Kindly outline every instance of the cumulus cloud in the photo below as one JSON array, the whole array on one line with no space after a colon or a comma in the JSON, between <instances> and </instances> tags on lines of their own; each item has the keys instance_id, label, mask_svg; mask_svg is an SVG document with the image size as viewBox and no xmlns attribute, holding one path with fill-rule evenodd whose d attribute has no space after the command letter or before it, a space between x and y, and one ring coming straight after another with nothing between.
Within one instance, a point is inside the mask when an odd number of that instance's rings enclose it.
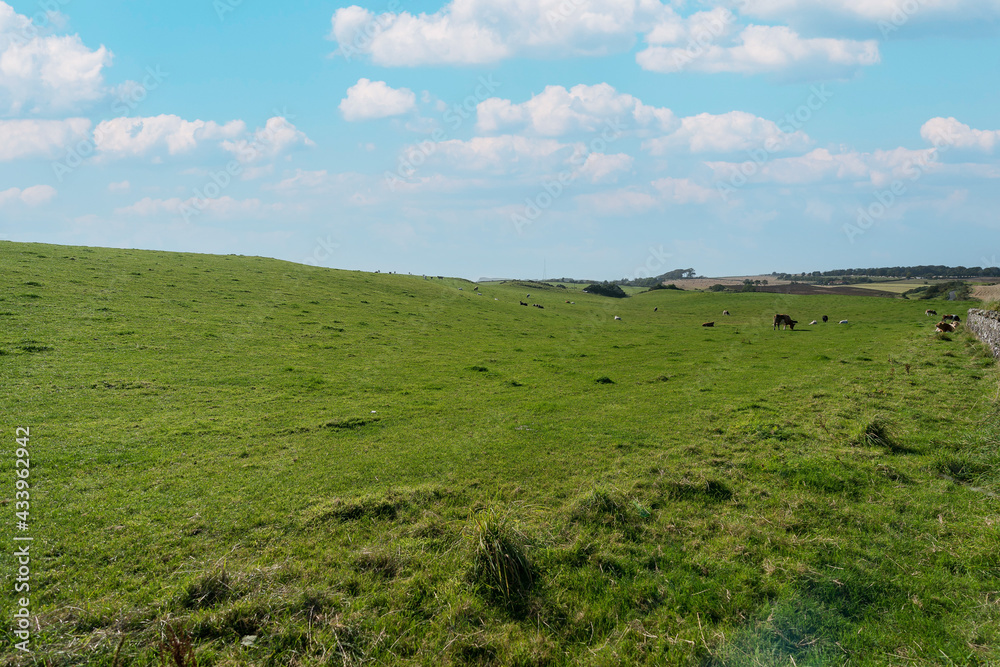
<instances>
[{"instance_id":1,"label":"cumulus cloud","mask_svg":"<svg viewBox=\"0 0 1000 667\"><path fill-rule=\"evenodd\" d=\"M90 130L91 122L83 118L72 118L65 120L0 120L0 161L10 161L24 158L39 157L54 158L68 147L86 138Z\"/></svg>"},{"instance_id":2,"label":"cumulus cloud","mask_svg":"<svg viewBox=\"0 0 1000 667\"><path fill-rule=\"evenodd\" d=\"M629 172L632 168L634 160L631 156L623 153L608 155L600 153L590 153L576 175L593 183L615 182L619 174Z\"/></svg>"},{"instance_id":3,"label":"cumulus cloud","mask_svg":"<svg viewBox=\"0 0 1000 667\"><path fill-rule=\"evenodd\" d=\"M160 115L153 117L120 117L101 122L94 131L94 140L98 151L106 156L119 158L147 156L151 153L165 151L170 155L176 155L192 151L202 144L237 137L246 131L245 123L237 120L220 125L212 121L188 121L174 115Z\"/></svg>"},{"instance_id":4,"label":"cumulus cloud","mask_svg":"<svg viewBox=\"0 0 1000 667\"><path fill-rule=\"evenodd\" d=\"M4 206L12 203L18 202L31 207L39 206L52 200L57 195L57 191L52 187L48 185L37 185L22 189L14 187L6 190L0 191L0 206Z\"/></svg>"},{"instance_id":5,"label":"cumulus cloud","mask_svg":"<svg viewBox=\"0 0 1000 667\"><path fill-rule=\"evenodd\" d=\"M971 149L991 154L1000 141L1000 130L978 130L960 122L952 117L946 118L938 117L928 121L921 127L921 135L927 142L938 146Z\"/></svg>"},{"instance_id":6,"label":"cumulus cloud","mask_svg":"<svg viewBox=\"0 0 1000 667\"><path fill-rule=\"evenodd\" d=\"M681 119L679 128L670 134L647 141L643 146L655 155L661 155L677 149L698 153L722 153L765 148L771 152L804 149L812 142L803 131L783 132L775 122L741 111L734 111L725 114L717 115L705 113Z\"/></svg>"},{"instance_id":7,"label":"cumulus cloud","mask_svg":"<svg viewBox=\"0 0 1000 667\"><path fill-rule=\"evenodd\" d=\"M390 87L383 81L372 81L366 78L361 78L357 84L348 89L347 97L342 100L339 106L345 120L355 121L384 118L408 113L416 108L416 95L410 90L405 88L395 89Z\"/></svg>"},{"instance_id":8,"label":"cumulus cloud","mask_svg":"<svg viewBox=\"0 0 1000 667\"><path fill-rule=\"evenodd\" d=\"M787 26L750 25L743 29L731 43L698 42L684 46L653 45L636 55L636 59L639 65L646 70L663 73L694 71L714 73L725 72L748 74L793 72L810 77L849 75L861 67L874 65L880 62L878 43L874 40L861 41L831 38L804 38Z\"/></svg>"},{"instance_id":9,"label":"cumulus cloud","mask_svg":"<svg viewBox=\"0 0 1000 667\"><path fill-rule=\"evenodd\" d=\"M578 85L568 90L561 86L547 86L544 91L524 103L516 104L510 100L491 98L479 104L477 110L477 128L483 132L493 132L512 127L530 127L534 133L545 136L560 136L573 132L595 132L606 128L609 123L624 123L664 130L676 124L674 114L668 109L651 107L629 94L620 93L607 82L595 85Z\"/></svg>"},{"instance_id":10,"label":"cumulus cloud","mask_svg":"<svg viewBox=\"0 0 1000 667\"><path fill-rule=\"evenodd\" d=\"M284 117L276 116L269 119L263 128L257 128L251 138L224 141L220 144L224 149L234 154L240 162L249 163L275 158L281 154L296 148L309 147L314 147L315 143L304 133L298 129Z\"/></svg>"},{"instance_id":11,"label":"cumulus cloud","mask_svg":"<svg viewBox=\"0 0 1000 667\"><path fill-rule=\"evenodd\" d=\"M523 0L501 4L492 0L454 0L434 14L386 13L378 15L357 6L341 8L333 15L331 37L338 42L340 54L349 59L366 54L377 64L387 66L414 66L430 64L481 64L495 62L515 56L565 56L600 55L627 50L633 45L636 33L651 29L664 14L674 10L658 0Z\"/></svg>"},{"instance_id":12,"label":"cumulus cloud","mask_svg":"<svg viewBox=\"0 0 1000 667\"><path fill-rule=\"evenodd\" d=\"M804 185L828 182L866 182L881 187L895 180L916 180L924 174L940 170L937 152L933 149L915 150L899 148L891 150L880 150L869 153L850 151L833 153L827 149L817 149L801 156L774 159L762 164L751 162L738 163L728 162L706 162L707 166L713 171L716 180L724 182L743 182L747 180L760 183L775 183L785 185Z\"/></svg>"},{"instance_id":13,"label":"cumulus cloud","mask_svg":"<svg viewBox=\"0 0 1000 667\"><path fill-rule=\"evenodd\" d=\"M103 46L93 51L85 46L78 36L43 36L29 18L19 14L7 3L0 1L0 106L8 109L11 113L64 111L101 98L105 93L103 69L111 64L112 54Z\"/></svg>"},{"instance_id":14,"label":"cumulus cloud","mask_svg":"<svg viewBox=\"0 0 1000 667\"><path fill-rule=\"evenodd\" d=\"M560 166L583 150L582 146L565 144L552 139L531 138L517 135L502 135L495 137L476 137L469 140L451 140L428 145L424 148L417 146L404 150L404 155L415 152L430 152L429 157L439 157L454 169L498 173L544 170Z\"/></svg>"}]
</instances>

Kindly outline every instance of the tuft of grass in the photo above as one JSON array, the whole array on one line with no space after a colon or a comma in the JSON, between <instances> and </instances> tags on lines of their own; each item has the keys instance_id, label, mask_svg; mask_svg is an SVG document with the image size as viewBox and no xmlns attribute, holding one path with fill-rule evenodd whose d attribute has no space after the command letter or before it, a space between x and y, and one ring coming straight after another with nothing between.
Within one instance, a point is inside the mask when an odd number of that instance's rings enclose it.
<instances>
[{"instance_id":1,"label":"tuft of grass","mask_svg":"<svg viewBox=\"0 0 1000 667\"><path fill-rule=\"evenodd\" d=\"M571 519L580 523L616 528L629 527L635 523L636 515L635 509L622 492L616 489L599 487L589 492L579 500L575 504L571 511Z\"/></svg>"},{"instance_id":2,"label":"tuft of grass","mask_svg":"<svg viewBox=\"0 0 1000 667\"><path fill-rule=\"evenodd\" d=\"M220 568L214 569L198 579L190 583L185 589L181 598L181 604L184 608L193 609L203 609L215 606L228 600L232 597L234 592L231 580L223 563Z\"/></svg>"},{"instance_id":3,"label":"tuft of grass","mask_svg":"<svg viewBox=\"0 0 1000 667\"><path fill-rule=\"evenodd\" d=\"M499 602L512 611L518 608L525 602L535 580L534 568L527 554L529 540L520 528L513 506L502 506L495 500L472 513L468 529L473 545L472 563L470 578L488 598Z\"/></svg>"},{"instance_id":4,"label":"tuft of grass","mask_svg":"<svg viewBox=\"0 0 1000 667\"><path fill-rule=\"evenodd\" d=\"M880 448L886 448L892 451L907 451L905 447L899 444L892 434L892 425L883 415L877 414L864 417L853 425L849 441L851 445L859 447Z\"/></svg>"}]
</instances>

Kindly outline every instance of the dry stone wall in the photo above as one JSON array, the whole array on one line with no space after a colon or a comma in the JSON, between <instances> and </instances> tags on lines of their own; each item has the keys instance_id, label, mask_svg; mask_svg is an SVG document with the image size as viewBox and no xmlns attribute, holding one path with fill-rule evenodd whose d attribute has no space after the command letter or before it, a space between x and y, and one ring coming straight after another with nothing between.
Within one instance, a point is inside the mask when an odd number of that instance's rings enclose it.
<instances>
[{"instance_id":1,"label":"dry stone wall","mask_svg":"<svg viewBox=\"0 0 1000 667\"><path fill-rule=\"evenodd\" d=\"M966 321L967 328L978 338L991 348L995 357L1000 357L1000 312L975 309L969 309Z\"/></svg>"}]
</instances>

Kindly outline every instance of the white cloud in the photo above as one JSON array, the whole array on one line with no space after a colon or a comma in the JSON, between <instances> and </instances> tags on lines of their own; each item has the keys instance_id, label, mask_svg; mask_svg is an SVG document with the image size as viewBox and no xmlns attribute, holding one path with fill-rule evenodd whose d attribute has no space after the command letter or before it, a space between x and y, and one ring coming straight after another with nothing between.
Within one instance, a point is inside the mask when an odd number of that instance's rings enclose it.
<instances>
[{"instance_id":1,"label":"white cloud","mask_svg":"<svg viewBox=\"0 0 1000 667\"><path fill-rule=\"evenodd\" d=\"M98 152L111 157L138 157L165 150L170 156L192 151L204 143L237 137L246 131L245 123L237 120L220 125L212 121L188 121L174 115L160 115L153 117L121 117L101 122L94 131L94 138Z\"/></svg>"},{"instance_id":2,"label":"white cloud","mask_svg":"<svg viewBox=\"0 0 1000 667\"><path fill-rule=\"evenodd\" d=\"M734 111L725 114L715 115L705 113L694 116L683 118L678 129L670 134L647 141L643 146L655 155L661 155L673 150L681 149L696 153L722 153L765 148L771 152L803 149L812 142L802 130L791 133L784 132L772 121L741 111Z\"/></svg>"},{"instance_id":3,"label":"white cloud","mask_svg":"<svg viewBox=\"0 0 1000 667\"><path fill-rule=\"evenodd\" d=\"M832 154L828 149L816 149L803 156L774 159L762 164L751 162L738 163L726 162L706 162L717 181L742 183L746 180L759 183L775 183L785 185L805 185L828 182L838 182L869 183L877 187L883 187L895 180L911 181L919 179L923 174L941 171L934 149L916 150L898 148L893 150L880 150L869 153L850 151Z\"/></svg>"},{"instance_id":4,"label":"white cloud","mask_svg":"<svg viewBox=\"0 0 1000 667\"><path fill-rule=\"evenodd\" d=\"M115 182L109 183L108 188L108 192L128 192L131 188L131 183L127 180L119 182Z\"/></svg>"},{"instance_id":5,"label":"white cloud","mask_svg":"<svg viewBox=\"0 0 1000 667\"><path fill-rule=\"evenodd\" d=\"M331 37L339 43L339 52L348 59L368 54L376 64L386 66L414 66L430 64L480 64L496 62L514 56L565 56L600 55L627 50L634 43L636 34L652 28L670 8L657 0L523 0L501 3L490 0L454 0L434 14L385 13L378 15L356 6L339 9L333 17Z\"/></svg>"},{"instance_id":6,"label":"white cloud","mask_svg":"<svg viewBox=\"0 0 1000 667\"><path fill-rule=\"evenodd\" d=\"M1000 17L1000 3L995 0L918 0L908 3L897 0L824 0L820 2L813 0L739 0L741 14L772 20L794 20L819 19L830 16L844 17L867 23L882 21L901 23L909 19L917 19L933 21L974 21Z\"/></svg>"},{"instance_id":7,"label":"white cloud","mask_svg":"<svg viewBox=\"0 0 1000 667\"><path fill-rule=\"evenodd\" d=\"M992 153L994 149L1000 142L1000 130L976 130L952 117L946 118L938 117L928 121L921 127L921 135L927 142L938 146L973 149L986 153Z\"/></svg>"},{"instance_id":8,"label":"white cloud","mask_svg":"<svg viewBox=\"0 0 1000 667\"><path fill-rule=\"evenodd\" d=\"M628 187L608 192L584 194L576 197L575 200L581 209L593 214L608 216L623 216L638 215L660 207L662 202L656 196L634 187Z\"/></svg>"},{"instance_id":9,"label":"white cloud","mask_svg":"<svg viewBox=\"0 0 1000 667\"><path fill-rule=\"evenodd\" d=\"M491 98L479 104L477 110L477 128L484 132L494 132L513 126L529 126L534 133L545 136L560 136L573 132L596 132L607 128L609 123L625 123L665 130L675 125L674 114L668 109L647 106L631 95L619 92L607 82L595 85L578 85L568 90L561 86L547 86L543 92L520 104L500 98Z\"/></svg>"},{"instance_id":10,"label":"white cloud","mask_svg":"<svg viewBox=\"0 0 1000 667\"><path fill-rule=\"evenodd\" d=\"M660 193L666 202L675 204L704 203L717 196L717 191L697 184L689 179L668 178L657 179L651 183Z\"/></svg>"},{"instance_id":11,"label":"white cloud","mask_svg":"<svg viewBox=\"0 0 1000 667\"><path fill-rule=\"evenodd\" d=\"M416 108L416 95L410 90L405 88L399 89L390 88L384 81L372 81L366 78L361 78L357 84L348 89L346 98L342 100L339 106L344 118L349 121L354 121L384 118L408 113Z\"/></svg>"},{"instance_id":12,"label":"white cloud","mask_svg":"<svg viewBox=\"0 0 1000 667\"><path fill-rule=\"evenodd\" d=\"M13 202L19 202L28 206L34 207L48 202L55 198L57 191L52 187L48 185L37 185L22 189L14 187L0 192L0 207Z\"/></svg>"},{"instance_id":13,"label":"white cloud","mask_svg":"<svg viewBox=\"0 0 1000 667\"><path fill-rule=\"evenodd\" d=\"M531 171L551 169L563 164L574 155L578 155L583 150L582 146L565 144L552 139L531 138L514 135L502 135L495 137L476 137L467 141L452 140L426 145L426 151L417 145L404 150L403 156L424 152L430 152L429 157L438 157L444 160L449 167L459 170L484 171L494 173L509 173L515 171Z\"/></svg>"},{"instance_id":14,"label":"white cloud","mask_svg":"<svg viewBox=\"0 0 1000 667\"><path fill-rule=\"evenodd\" d=\"M78 36L43 36L28 17L18 14L6 2L0 2L0 105L9 109L12 113L60 111L75 108L81 104L95 101L105 94L102 69L111 63L112 55L103 45L96 50L88 49Z\"/></svg>"},{"instance_id":15,"label":"white cloud","mask_svg":"<svg viewBox=\"0 0 1000 667\"><path fill-rule=\"evenodd\" d=\"M190 217L206 214L214 218L230 219L235 218L264 218L279 213L287 212L288 207L281 204L264 204L257 198L240 200L227 196L207 199L190 198L185 200L178 198L162 199L144 198L129 206L115 209L115 214L121 216L152 217L165 214Z\"/></svg>"},{"instance_id":16,"label":"white cloud","mask_svg":"<svg viewBox=\"0 0 1000 667\"><path fill-rule=\"evenodd\" d=\"M53 158L69 146L86 138L91 125L89 119L79 118L73 118L65 120L0 120L0 161L10 161L24 158L39 157Z\"/></svg>"},{"instance_id":17,"label":"white cloud","mask_svg":"<svg viewBox=\"0 0 1000 667\"><path fill-rule=\"evenodd\" d=\"M623 153L608 155L600 153L590 153L578 171L577 176L594 183L612 182L617 180L618 174L631 171L634 161L632 157Z\"/></svg>"},{"instance_id":18,"label":"white cloud","mask_svg":"<svg viewBox=\"0 0 1000 667\"><path fill-rule=\"evenodd\" d=\"M722 162L707 162L707 166L713 170L716 179L730 181L735 178L742 180L741 175L754 181L771 182L789 185L796 185L830 181L855 181L868 179L870 175L870 168L863 155L855 152L832 154L828 149L822 148L801 156L773 159L762 165L750 161L742 163Z\"/></svg>"},{"instance_id":19,"label":"white cloud","mask_svg":"<svg viewBox=\"0 0 1000 667\"><path fill-rule=\"evenodd\" d=\"M878 43L874 40L863 41L829 38L805 38L786 26L751 25L742 30L732 44L724 45L709 43L693 46L651 46L635 56L638 64L646 70L663 73L672 73L682 71L696 71L713 73L730 72L747 74L796 72L808 77L847 76L861 67L874 65L880 62Z\"/></svg>"},{"instance_id":20,"label":"white cloud","mask_svg":"<svg viewBox=\"0 0 1000 667\"><path fill-rule=\"evenodd\" d=\"M314 147L315 143L311 140L284 117L277 116L268 119L264 128L258 128L251 139L228 140L221 143L222 147L235 155L240 162L249 163L267 159L272 159L289 150L299 147Z\"/></svg>"}]
</instances>

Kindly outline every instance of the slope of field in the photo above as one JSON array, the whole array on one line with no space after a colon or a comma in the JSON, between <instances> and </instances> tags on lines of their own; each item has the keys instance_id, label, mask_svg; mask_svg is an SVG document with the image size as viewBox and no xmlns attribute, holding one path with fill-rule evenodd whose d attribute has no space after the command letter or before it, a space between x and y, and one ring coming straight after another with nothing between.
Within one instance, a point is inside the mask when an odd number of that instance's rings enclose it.
<instances>
[{"instance_id":1,"label":"slope of field","mask_svg":"<svg viewBox=\"0 0 1000 667\"><path fill-rule=\"evenodd\" d=\"M4 465L2 573L13 591L16 427L30 428L30 527L32 656L13 650L14 594L1 597L0 657L9 664L158 665L172 653L197 656L197 665L465 665L995 664L1000 658L1000 479L998 472L997 364L966 334L936 336L924 302L837 296L693 293L664 290L613 300L546 286L480 285L457 280L327 270L258 258L78 248L0 242L0 384ZM773 313L789 313L800 322L795 331L772 331ZM807 325L824 314L851 324Z\"/></svg>"}]
</instances>

